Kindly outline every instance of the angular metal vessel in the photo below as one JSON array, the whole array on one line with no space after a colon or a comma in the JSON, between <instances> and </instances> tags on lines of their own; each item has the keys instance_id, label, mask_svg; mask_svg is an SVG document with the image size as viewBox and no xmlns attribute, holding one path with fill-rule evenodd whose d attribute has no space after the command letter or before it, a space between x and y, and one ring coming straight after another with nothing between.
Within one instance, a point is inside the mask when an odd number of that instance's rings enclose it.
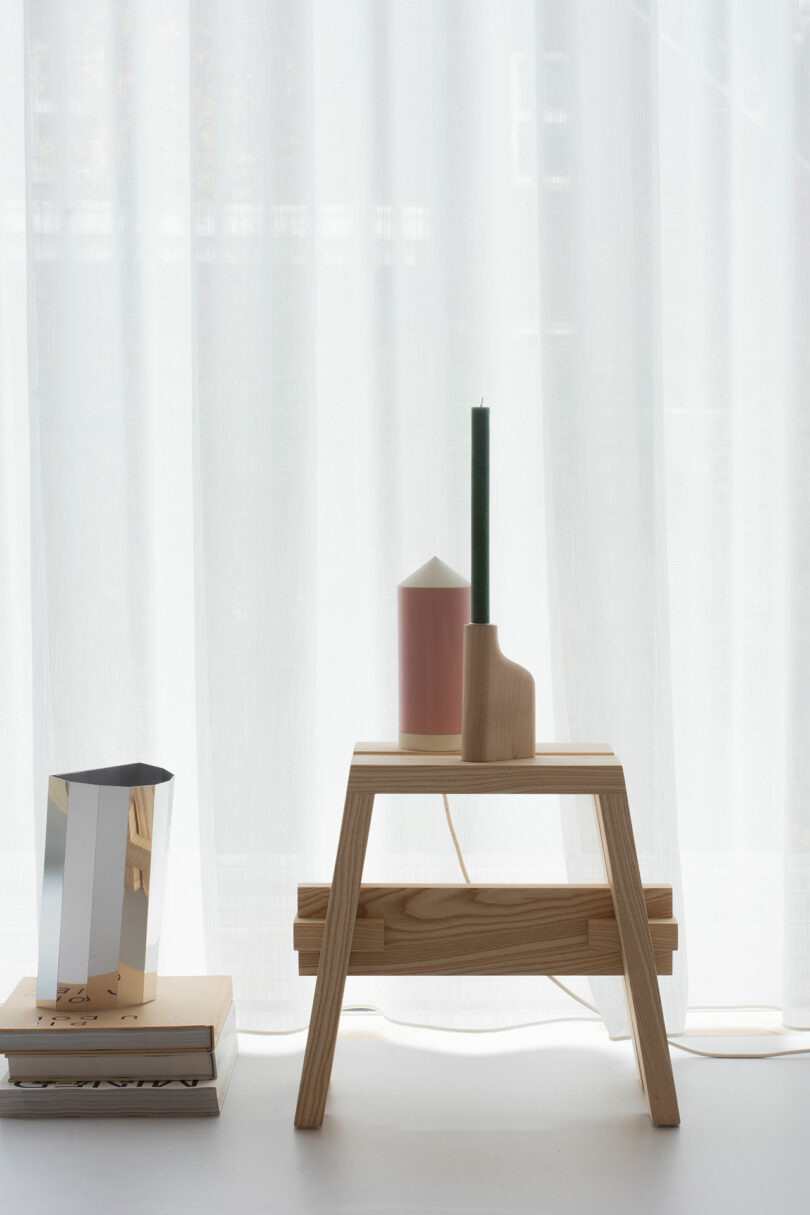
<instances>
[{"instance_id":1,"label":"angular metal vessel","mask_svg":"<svg viewBox=\"0 0 810 1215\"><path fill-rule=\"evenodd\" d=\"M156 996L157 961L174 777L168 770L141 763L51 776L49 780L37 990L37 1005L51 1009L96 1009L149 1002Z\"/></svg>"}]
</instances>

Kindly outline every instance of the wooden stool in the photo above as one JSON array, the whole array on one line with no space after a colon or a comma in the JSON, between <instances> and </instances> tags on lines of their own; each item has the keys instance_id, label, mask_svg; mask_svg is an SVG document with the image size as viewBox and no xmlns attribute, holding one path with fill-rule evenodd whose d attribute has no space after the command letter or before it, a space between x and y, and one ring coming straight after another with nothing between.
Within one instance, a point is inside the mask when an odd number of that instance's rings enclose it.
<instances>
[{"instance_id":1,"label":"wooden stool","mask_svg":"<svg viewBox=\"0 0 810 1215\"><path fill-rule=\"evenodd\" d=\"M680 1120L656 974L672 974L672 951L677 948L677 924L672 918L672 887L641 885L622 765L607 746L539 746L534 758L482 763L463 762L458 754L401 752L394 744L358 744L353 755L332 885L299 886L293 946L299 951L299 973L317 978L295 1119L297 1128L318 1128L324 1116L346 974L528 974L624 974L637 1065L655 1126L675 1126ZM413 794L435 793L594 794L608 885L360 885L374 799L376 793Z\"/></svg>"}]
</instances>

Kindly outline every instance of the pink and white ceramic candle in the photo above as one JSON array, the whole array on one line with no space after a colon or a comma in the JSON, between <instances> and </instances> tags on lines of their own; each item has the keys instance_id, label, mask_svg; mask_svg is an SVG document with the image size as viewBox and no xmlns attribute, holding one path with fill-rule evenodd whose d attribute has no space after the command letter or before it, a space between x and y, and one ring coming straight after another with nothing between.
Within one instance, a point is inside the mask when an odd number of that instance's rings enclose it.
<instances>
[{"instance_id":1,"label":"pink and white ceramic candle","mask_svg":"<svg viewBox=\"0 0 810 1215\"><path fill-rule=\"evenodd\" d=\"M470 621L471 591L469 582L435 556L401 583L398 589L399 644L399 744L402 749L428 751L452 751L461 749L464 626Z\"/></svg>"}]
</instances>

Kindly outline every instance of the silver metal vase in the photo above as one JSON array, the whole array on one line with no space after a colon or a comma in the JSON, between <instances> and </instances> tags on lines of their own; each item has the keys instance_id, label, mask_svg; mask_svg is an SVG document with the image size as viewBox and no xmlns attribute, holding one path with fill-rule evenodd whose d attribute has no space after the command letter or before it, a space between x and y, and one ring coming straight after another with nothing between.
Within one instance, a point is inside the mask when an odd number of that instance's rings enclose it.
<instances>
[{"instance_id":1,"label":"silver metal vase","mask_svg":"<svg viewBox=\"0 0 810 1215\"><path fill-rule=\"evenodd\" d=\"M49 780L36 1004L49 1009L83 1010L144 1003L156 998L157 962L174 778L166 769L142 763L51 776Z\"/></svg>"}]
</instances>

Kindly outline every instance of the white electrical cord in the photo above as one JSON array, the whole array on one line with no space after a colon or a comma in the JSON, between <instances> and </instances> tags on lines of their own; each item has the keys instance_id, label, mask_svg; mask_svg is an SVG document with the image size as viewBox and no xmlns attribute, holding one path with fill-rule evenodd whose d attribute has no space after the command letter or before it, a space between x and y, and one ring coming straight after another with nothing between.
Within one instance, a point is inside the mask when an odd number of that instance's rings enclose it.
<instances>
[{"instance_id":1,"label":"white electrical cord","mask_svg":"<svg viewBox=\"0 0 810 1215\"><path fill-rule=\"evenodd\" d=\"M403 1021L390 1017L374 1006L368 1005L349 1005L342 1008L342 1012L368 1012L378 1014L392 1024L407 1028L434 1030L438 1032L480 1034L505 1032L515 1029L524 1029L565 1022L588 1022L601 1021L601 1015L596 1007L570 989L555 976L548 974L547 978L571 998L596 1015L591 1017L559 1017L533 1021L505 1027L457 1028ZM769 1059L784 1056L810 1053L810 1048L793 1049L759 1053L719 1053L700 1050L675 1041L668 1035L669 1046L694 1055L716 1059ZM471 883L454 826L447 794L442 792L446 820L461 871L466 885ZM781 1011L777 1005L691 1005L688 1010L735 1011ZM282 1036L301 1032L308 1027L304 1026L290 1030L273 1031L253 1030L243 1032L266 1036Z\"/></svg>"},{"instance_id":2,"label":"white electrical cord","mask_svg":"<svg viewBox=\"0 0 810 1215\"><path fill-rule=\"evenodd\" d=\"M705 1051L675 1041L668 1035L667 1040L672 1047L688 1053L708 1058L723 1059L763 1059L784 1056L810 1053L810 1048L802 1048L760 1053L720 1053ZM459 864L466 884L471 884L469 876L454 827L447 794L442 792L442 797L447 821ZM553 975L547 975L548 979L575 1001L594 1013L601 1019L597 1008L574 992ZM531 1026L552 1023L540 1021L507 1028L527 1028ZM743 1009L749 1006L715 1006L726 1009ZM557 1018L556 1020L590 1020L592 1018ZM750 1006L752 1008L759 1008L771 1010L771 1006ZM499 1032L486 1029L465 1032ZM714 1006L690 1006L694 1008L710 1009ZM423 1028L418 1025L413 1028ZM395 1024L407 1024L399 1022Z\"/></svg>"}]
</instances>

